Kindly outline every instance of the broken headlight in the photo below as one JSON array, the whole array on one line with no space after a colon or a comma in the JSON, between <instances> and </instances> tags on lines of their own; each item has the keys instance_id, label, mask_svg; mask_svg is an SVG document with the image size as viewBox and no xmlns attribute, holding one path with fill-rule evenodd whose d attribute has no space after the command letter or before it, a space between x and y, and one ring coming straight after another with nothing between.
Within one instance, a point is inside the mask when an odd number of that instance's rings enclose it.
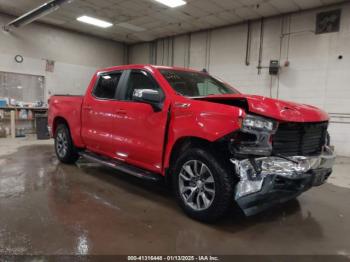
<instances>
[{"instance_id":1,"label":"broken headlight","mask_svg":"<svg viewBox=\"0 0 350 262\"><path fill-rule=\"evenodd\" d=\"M231 154L245 156L243 155L252 155L267 156L272 153L272 142L271 137L276 131L278 126L278 122L273 120L268 119L260 116L251 115L247 115L242 121L242 126L240 131L235 134L235 137L232 138L229 146Z\"/></svg>"},{"instance_id":2,"label":"broken headlight","mask_svg":"<svg viewBox=\"0 0 350 262\"><path fill-rule=\"evenodd\" d=\"M266 131L267 132L271 133L276 129L277 125L277 124L275 121L261 117L252 115L247 115L243 120L242 124L242 128L246 130Z\"/></svg>"}]
</instances>

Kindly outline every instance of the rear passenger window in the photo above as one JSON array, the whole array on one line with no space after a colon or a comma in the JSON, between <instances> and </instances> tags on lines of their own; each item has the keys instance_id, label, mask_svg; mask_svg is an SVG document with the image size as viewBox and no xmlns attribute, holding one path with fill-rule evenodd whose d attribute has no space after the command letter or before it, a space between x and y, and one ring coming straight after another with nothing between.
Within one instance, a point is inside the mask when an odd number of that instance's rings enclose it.
<instances>
[{"instance_id":1,"label":"rear passenger window","mask_svg":"<svg viewBox=\"0 0 350 262\"><path fill-rule=\"evenodd\" d=\"M122 74L121 72L117 72L117 73L104 74L100 76L98 83L93 92L93 95L98 98L105 99L115 99L115 96L120 79Z\"/></svg>"}]
</instances>

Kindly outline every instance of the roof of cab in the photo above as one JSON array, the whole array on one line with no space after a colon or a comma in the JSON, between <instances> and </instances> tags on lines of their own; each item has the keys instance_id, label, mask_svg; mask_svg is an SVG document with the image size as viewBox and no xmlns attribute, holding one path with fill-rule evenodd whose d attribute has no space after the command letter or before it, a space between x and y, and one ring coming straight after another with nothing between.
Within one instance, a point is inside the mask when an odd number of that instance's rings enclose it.
<instances>
[{"instance_id":1,"label":"roof of cab","mask_svg":"<svg viewBox=\"0 0 350 262\"><path fill-rule=\"evenodd\" d=\"M110 67L98 70L97 69L97 73L107 72L119 70L139 69L151 69L149 68L162 69L175 70L182 71L195 72L199 72L200 74L200 71L192 69L181 67L164 66L160 65L144 64L130 64L128 65L123 65Z\"/></svg>"}]
</instances>

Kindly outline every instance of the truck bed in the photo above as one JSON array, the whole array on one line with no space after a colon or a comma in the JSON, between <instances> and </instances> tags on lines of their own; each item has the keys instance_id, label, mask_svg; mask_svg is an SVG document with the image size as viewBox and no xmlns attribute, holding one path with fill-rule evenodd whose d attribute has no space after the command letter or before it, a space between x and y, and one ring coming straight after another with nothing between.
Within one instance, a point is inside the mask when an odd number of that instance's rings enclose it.
<instances>
[{"instance_id":1,"label":"truck bed","mask_svg":"<svg viewBox=\"0 0 350 262\"><path fill-rule=\"evenodd\" d=\"M55 95L49 98L49 116L48 118L49 124L52 128L54 133L55 127L55 123L53 123L53 119L57 117L61 117L66 120L69 124L69 126L73 140L76 145L81 145L80 131L81 133L81 113L83 98L83 96L61 95Z\"/></svg>"}]
</instances>

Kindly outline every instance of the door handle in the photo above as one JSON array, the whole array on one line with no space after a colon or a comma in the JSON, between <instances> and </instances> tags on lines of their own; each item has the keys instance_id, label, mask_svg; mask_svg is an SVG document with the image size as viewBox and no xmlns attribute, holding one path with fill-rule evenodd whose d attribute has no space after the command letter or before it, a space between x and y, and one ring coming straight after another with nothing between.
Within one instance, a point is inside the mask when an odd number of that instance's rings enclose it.
<instances>
[{"instance_id":1,"label":"door handle","mask_svg":"<svg viewBox=\"0 0 350 262\"><path fill-rule=\"evenodd\" d=\"M86 110L92 110L92 106L84 106L83 109Z\"/></svg>"},{"instance_id":2,"label":"door handle","mask_svg":"<svg viewBox=\"0 0 350 262\"><path fill-rule=\"evenodd\" d=\"M122 115L126 115L127 113L127 111L123 109L117 109L116 112L116 114Z\"/></svg>"}]
</instances>

